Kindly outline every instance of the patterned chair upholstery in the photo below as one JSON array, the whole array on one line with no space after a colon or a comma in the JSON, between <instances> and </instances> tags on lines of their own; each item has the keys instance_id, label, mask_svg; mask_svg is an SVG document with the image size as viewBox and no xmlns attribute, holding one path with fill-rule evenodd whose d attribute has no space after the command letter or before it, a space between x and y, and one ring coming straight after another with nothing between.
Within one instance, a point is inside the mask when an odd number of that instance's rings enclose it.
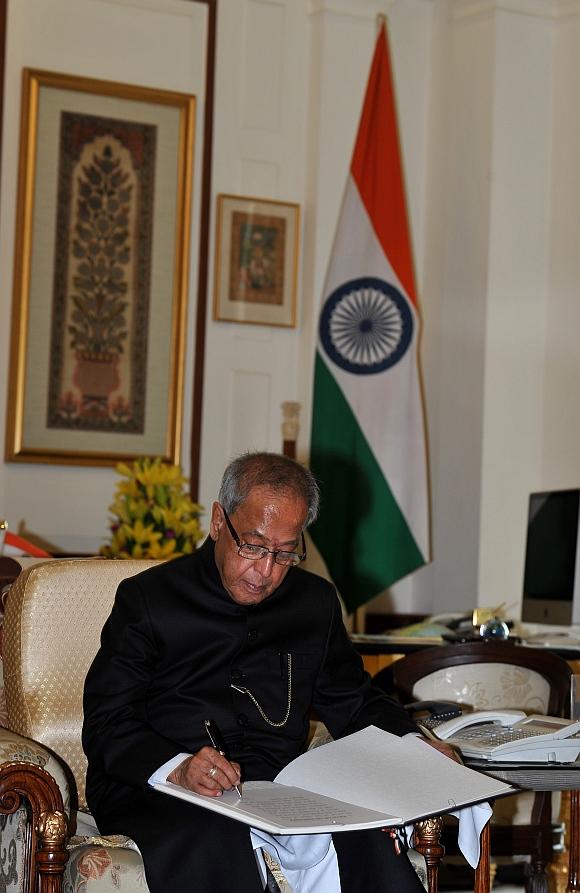
<instances>
[{"instance_id":1,"label":"patterned chair upholstery","mask_svg":"<svg viewBox=\"0 0 580 893\"><path fill-rule=\"evenodd\" d=\"M480 710L515 708L531 713L565 716L569 707L571 669L565 660L549 652L505 643L479 642L429 648L405 657L375 676L375 682L380 686L396 693L403 702L438 700L455 702ZM523 793L502 799L495 805L491 837L491 856L531 856L526 886L528 893L540 893L548 890L546 868L553 855L553 848L559 829L552 821L552 798L549 792Z\"/></svg>"},{"instance_id":2,"label":"patterned chair upholstery","mask_svg":"<svg viewBox=\"0 0 580 893\"><path fill-rule=\"evenodd\" d=\"M111 609L116 589L121 580L158 562L146 561L121 561L98 559L45 561L24 571L12 585L6 603L3 631L3 667L6 702L5 727L0 729L0 810L15 803L11 778L4 785L2 775L5 765L38 767L57 783L53 799L54 813L65 811L72 836L54 833L40 845L52 847L51 873L47 872L46 893L61 889L52 885L68 854L62 885L64 893L148 893L142 861L136 845L126 837L101 837L87 809L85 794L86 759L81 747L82 697L85 674L97 650L102 627ZM0 816L0 891L35 890L34 871L41 870L42 852L39 859L38 839L32 839L31 851L36 853L36 866L26 865L26 842L34 832L42 809L23 801L10 816Z\"/></svg>"}]
</instances>

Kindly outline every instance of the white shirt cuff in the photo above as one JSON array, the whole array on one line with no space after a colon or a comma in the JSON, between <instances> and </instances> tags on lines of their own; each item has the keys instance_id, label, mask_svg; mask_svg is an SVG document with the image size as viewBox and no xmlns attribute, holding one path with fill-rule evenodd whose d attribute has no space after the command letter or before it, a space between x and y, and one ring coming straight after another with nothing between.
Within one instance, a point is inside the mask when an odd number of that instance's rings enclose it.
<instances>
[{"instance_id":1,"label":"white shirt cuff","mask_svg":"<svg viewBox=\"0 0 580 893\"><path fill-rule=\"evenodd\" d=\"M166 781L169 774L181 763L192 755L188 753L180 753L165 763L152 774L148 780L148 784L152 785L156 783L162 783Z\"/></svg>"}]
</instances>

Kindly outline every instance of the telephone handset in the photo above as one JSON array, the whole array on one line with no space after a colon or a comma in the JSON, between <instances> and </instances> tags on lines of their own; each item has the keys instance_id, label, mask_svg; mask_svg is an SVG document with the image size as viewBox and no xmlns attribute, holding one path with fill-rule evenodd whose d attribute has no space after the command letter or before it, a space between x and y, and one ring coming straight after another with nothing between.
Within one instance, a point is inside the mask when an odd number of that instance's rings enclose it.
<instances>
[{"instance_id":1,"label":"telephone handset","mask_svg":"<svg viewBox=\"0 0 580 893\"><path fill-rule=\"evenodd\" d=\"M462 712L461 706L456 702L427 700L413 702L405 705L405 709L421 728L433 729L449 719L461 716Z\"/></svg>"},{"instance_id":2,"label":"telephone handset","mask_svg":"<svg viewBox=\"0 0 580 893\"><path fill-rule=\"evenodd\" d=\"M503 727L507 727L513 725L519 721L527 718L527 714L523 711L519 710L487 710L467 712L439 724L435 730L435 734L440 738L447 740L464 729L477 725L494 723Z\"/></svg>"},{"instance_id":3,"label":"telephone handset","mask_svg":"<svg viewBox=\"0 0 580 893\"><path fill-rule=\"evenodd\" d=\"M546 762L565 763L574 762L580 752L580 721L570 721L562 718L542 715L528 715L518 710L498 710L494 711L475 711L448 720L435 727L432 731L438 738L445 740L457 747L464 756L488 760L511 762Z\"/></svg>"}]
</instances>

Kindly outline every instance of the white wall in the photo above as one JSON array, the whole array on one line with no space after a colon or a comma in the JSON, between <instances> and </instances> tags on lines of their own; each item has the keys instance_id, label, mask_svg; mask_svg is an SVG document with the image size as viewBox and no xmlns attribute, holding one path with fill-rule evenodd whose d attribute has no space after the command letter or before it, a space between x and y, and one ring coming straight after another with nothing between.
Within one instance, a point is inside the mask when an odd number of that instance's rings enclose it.
<instances>
[{"instance_id":1,"label":"white wall","mask_svg":"<svg viewBox=\"0 0 580 893\"><path fill-rule=\"evenodd\" d=\"M579 381L578 365L580 321L580 305L578 284L580 280L580 178L578 160L580 156L580 111L575 88L580 81L580 4L575 3L572 10L575 14L563 22L557 33L557 52L554 73L554 88L552 174L552 215L549 243L551 254L550 277L548 284L549 311L546 332L545 369L543 387L543 429L541 463L543 480L547 488L577 486L580 451L580 408L577 397Z\"/></svg>"},{"instance_id":2,"label":"white wall","mask_svg":"<svg viewBox=\"0 0 580 893\"><path fill-rule=\"evenodd\" d=\"M205 62L204 38L207 14L205 5L169 0L136 0L128 3L104 0L20 0L9 4L7 40L0 225L0 353L2 360L2 384L0 391L0 423L3 442L6 413L6 386L9 357L9 326L12 298L12 276L22 67L31 67L197 94L200 98L197 125L202 133ZM0 516L7 518L13 530L24 519L27 528L64 548L76 551L91 551L99 547L106 533L107 507L111 499L116 476L112 469L33 464L0 464ZM186 369L185 430L189 432L193 361L192 338L194 314L190 312ZM189 291L195 295L197 266L197 239L193 236ZM197 151L193 217L199 212L199 172L201 153Z\"/></svg>"},{"instance_id":3,"label":"white wall","mask_svg":"<svg viewBox=\"0 0 580 893\"><path fill-rule=\"evenodd\" d=\"M463 609L474 604L520 603L526 499L532 489L580 484L580 418L575 397L580 367L575 335L580 321L578 236L580 120L575 93L580 73L580 5L573 0L260 0L219 0L211 245L213 259L215 197L221 192L298 202L303 210L298 326L288 330L212 321L213 263L210 271L201 462L201 500L209 507L226 460L248 446L279 449L282 400L302 402L299 456L307 457L316 314L370 64L377 10L388 13L417 277L424 316L423 359L430 433L434 562L381 597L379 605L402 610ZM10 3L0 226L0 361L7 377L21 67L27 65L203 94L204 6L179 0L14 0ZM4 464L0 464L0 514L72 549L93 550L105 535L106 511L116 477L110 469ZM183 455L187 457L191 423L194 312L189 312ZM194 230L190 293L196 299L197 235ZM0 427L5 422L6 394L0 388Z\"/></svg>"},{"instance_id":4,"label":"white wall","mask_svg":"<svg viewBox=\"0 0 580 893\"><path fill-rule=\"evenodd\" d=\"M266 2L262 0L228 1L220 3L218 18L218 69L215 112L213 193L231 193L305 204L305 142L308 87L309 25L305 2ZM300 338L303 331L303 289L299 287L299 316L297 329L217 322L208 314L201 466L201 501L209 507L215 496L226 461L244 449L257 448L281 449L281 402L299 399Z\"/></svg>"},{"instance_id":5,"label":"white wall","mask_svg":"<svg viewBox=\"0 0 580 893\"><path fill-rule=\"evenodd\" d=\"M545 348L546 323L553 315L549 300L549 232L551 213L551 181L553 80L555 24L549 16L531 16L516 8L498 11L496 18L493 136L491 155L489 276L486 300L486 345L483 418L482 497L480 510L481 540L478 591L480 603L494 605L503 602L517 608L523 581L525 530L529 492L544 485L541 460L543 435Z\"/></svg>"},{"instance_id":6,"label":"white wall","mask_svg":"<svg viewBox=\"0 0 580 893\"><path fill-rule=\"evenodd\" d=\"M429 415L432 424L433 534L434 564L424 573L432 587L433 611L460 610L476 601L480 530L478 512L481 496L482 407L483 394L485 307L489 245L489 160L491 140L494 28L491 18L459 18L454 4L448 10L446 40L441 47L448 63L441 69L440 104L446 127L437 131L441 163L434 175L441 177L442 191L433 198L432 225L441 267L433 283L435 292L440 294L438 329L438 373L425 369L434 409ZM424 306L429 306L430 282L425 283Z\"/></svg>"}]
</instances>

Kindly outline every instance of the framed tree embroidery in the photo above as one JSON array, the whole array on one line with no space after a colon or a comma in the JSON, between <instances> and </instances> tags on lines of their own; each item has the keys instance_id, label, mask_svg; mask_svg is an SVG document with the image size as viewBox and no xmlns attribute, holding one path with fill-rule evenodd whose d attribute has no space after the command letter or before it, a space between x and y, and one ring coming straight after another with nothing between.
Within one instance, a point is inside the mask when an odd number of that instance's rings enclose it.
<instances>
[{"instance_id":1,"label":"framed tree embroidery","mask_svg":"<svg viewBox=\"0 0 580 893\"><path fill-rule=\"evenodd\" d=\"M195 101L192 96L40 71L24 70L24 79L11 356L11 377L7 461L107 465L144 455L155 455L178 462L181 422Z\"/></svg>"}]
</instances>

